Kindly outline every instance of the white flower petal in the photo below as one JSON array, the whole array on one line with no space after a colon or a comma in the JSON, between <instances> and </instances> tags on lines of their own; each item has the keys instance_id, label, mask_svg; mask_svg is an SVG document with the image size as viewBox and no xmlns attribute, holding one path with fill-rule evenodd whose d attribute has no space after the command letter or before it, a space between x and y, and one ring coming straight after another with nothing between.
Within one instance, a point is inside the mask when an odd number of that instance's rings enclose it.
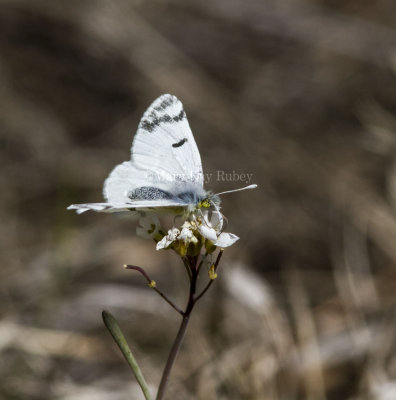
<instances>
[{"instance_id":1,"label":"white flower petal","mask_svg":"<svg viewBox=\"0 0 396 400\"><path fill-rule=\"evenodd\" d=\"M223 218L222 214L218 211L213 211L211 217L210 221L210 225L218 232L220 232L223 226Z\"/></svg>"},{"instance_id":2,"label":"white flower petal","mask_svg":"<svg viewBox=\"0 0 396 400\"><path fill-rule=\"evenodd\" d=\"M175 241L180 233L180 231L176 228L171 228L173 229L169 230L167 235L162 238L162 240L158 242L156 246L156 250L158 250L166 248L174 241Z\"/></svg>"},{"instance_id":3,"label":"white flower petal","mask_svg":"<svg viewBox=\"0 0 396 400\"><path fill-rule=\"evenodd\" d=\"M164 237L163 237L161 241L159 241L156 245L156 250L158 250L163 249L168 247L170 243L169 244L166 236Z\"/></svg>"},{"instance_id":4,"label":"white flower petal","mask_svg":"<svg viewBox=\"0 0 396 400\"><path fill-rule=\"evenodd\" d=\"M169 230L168 233L167 237L169 237L169 240L173 241L177 239L177 238L180 233L179 229L175 228L173 228Z\"/></svg>"},{"instance_id":5,"label":"white flower petal","mask_svg":"<svg viewBox=\"0 0 396 400\"><path fill-rule=\"evenodd\" d=\"M222 232L214 243L216 246L221 247L228 247L235 243L238 239L239 241L239 237L234 234L230 233Z\"/></svg>"},{"instance_id":6,"label":"white flower petal","mask_svg":"<svg viewBox=\"0 0 396 400\"><path fill-rule=\"evenodd\" d=\"M193 229L193 226L190 221L185 221L182 226L183 230L185 228L192 230L190 229Z\"/></svg>"},{"instance_id":7,"label":"white flower petal","mask_svg":"<svg viewBox=\"0 0 396 400\"><path fill-rule=\"evenodd\" d=\"M185 241L183 242L188 242L194 236L192 231L191 230L187 228L183 228L180 233L179 238L179 239Z\"/></svg>"},{"instance_id":8,"label":"white flower petal","mask_svg":"<svg viewBox=\"0 0 396 400\"><path fill-rule=\"evenodd\" d=\"M213 241L213 242L217 240L217 235L216 230L210 227L203 224L201 224L198 228L198 230L202 236L203 236L207 239Z\"/></svg>"},{"instance_id":9,"label":"white flower petal","mask_svg":"<svg viewBox=\"0 0 396 400\"><path fill-rule=\"evenodd\" d=\"M185 244L185 245L189 245L191 243L198 243L198 239L197 238L191 230L183 229L182 230L178 238L179 240L183 240Z\"/></svg>"}]
</instances>

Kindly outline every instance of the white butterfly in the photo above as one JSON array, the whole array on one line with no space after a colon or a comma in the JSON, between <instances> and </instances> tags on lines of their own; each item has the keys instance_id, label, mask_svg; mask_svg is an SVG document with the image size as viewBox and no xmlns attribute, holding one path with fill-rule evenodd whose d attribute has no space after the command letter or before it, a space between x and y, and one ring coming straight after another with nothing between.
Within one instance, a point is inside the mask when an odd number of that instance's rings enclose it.
<instances>
[{"instance_id":1,"label":"white butterfly","mask_svg":"<svg viewBox=\"0 0 396 400\"><path fill-rule=\"evenodd\" d=\"M182 104L174 95L164 94L156 99L145 112L140 122L132 144L130 161L126 161L116 166L104 183L103 192L106 202L70 205L67 209L74 209L79 213L91 210L102 212L114 212L138 210L164 210L179 213L191 213L200 208L208 208L212 206L218 210L220 205L220 200L218 195L226 193L213 194L204 190L203 185L203 173L200 155L191 130ZM250 185L239 190L254 188L258 185Z\"/></svg>"}]
</instances>

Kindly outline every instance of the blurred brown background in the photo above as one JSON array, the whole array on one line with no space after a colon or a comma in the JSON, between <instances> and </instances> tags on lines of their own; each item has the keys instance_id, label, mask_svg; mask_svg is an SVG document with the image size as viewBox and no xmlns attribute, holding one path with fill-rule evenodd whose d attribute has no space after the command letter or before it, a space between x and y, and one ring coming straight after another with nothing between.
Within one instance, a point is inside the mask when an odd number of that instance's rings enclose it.
<instances>
[{"instance_id":1,"label":"blurred brown background","mask_svg":"<svg viewBox=\"0 0 396 400\"><path fill-rule=\"evenodd\" d=\"M175 312L144 284L142 277L121 267L126 263L141 265L180 306L186 301L187 283L181 263L171 252L156 252L153 243L135 237L136 221L112 215L89 213L79 216L65 209L71 203L102 201L101 185L113 166L129 158L129 147L142 113L160 93L176 94L183 102L201 154L205 172L227 171L252 174L260 188L223 197L223 211L229 220L227 229L242 239L225 253L216 283L197 307L170 383L168 399L311 399L396 400L395 312L396 292L396 26L396 3L392 0L285 0L228 0L86 1L0 0L1 204L0 399L113 400L143 398L102 323L100 313L105 308L116 314L154 392L179 321ZM239 182L211 182L207 187L217 192L242 186Z\"/></svg>"}]
</instances>

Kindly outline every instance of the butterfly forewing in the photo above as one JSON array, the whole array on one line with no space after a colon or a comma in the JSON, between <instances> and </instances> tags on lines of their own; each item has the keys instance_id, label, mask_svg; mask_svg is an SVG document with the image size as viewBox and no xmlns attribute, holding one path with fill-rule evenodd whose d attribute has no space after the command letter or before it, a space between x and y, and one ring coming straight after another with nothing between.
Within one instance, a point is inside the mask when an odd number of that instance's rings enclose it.
<instances>
[{"instance_id":1,"label":"butterfly forewing","mask_svg":"<svg viewBox=\"0 0 396 400\"><path fill-rule=\"evenodd\" d=\"M202 186L203 180L201 159L182 104L175 96L165 94L156 99L144 114L140 122L137 133L132 144L131 155L131 162L143 168L155 172L175 181L198 183Z\"/></svg>"},{"instance_id":2,"label":"butterfly forewing","mask_svg":"<svg viewBox=\"0 0 396 400\"><path fill-rule=\"evenodd\" d=\"M107 201L123 203L131 200L130 194L140 193L139 188L144 187L153 187L169 193L171 197L179 192L189 190L203 193L203 179L202 166L199 152L192 133L182 104L176 97L169 94L165 94L156 99L145 112L141 120L131 148L131 160L123 163L114 168L104 185L104 195Z\"/></svg>"}]
</instances>

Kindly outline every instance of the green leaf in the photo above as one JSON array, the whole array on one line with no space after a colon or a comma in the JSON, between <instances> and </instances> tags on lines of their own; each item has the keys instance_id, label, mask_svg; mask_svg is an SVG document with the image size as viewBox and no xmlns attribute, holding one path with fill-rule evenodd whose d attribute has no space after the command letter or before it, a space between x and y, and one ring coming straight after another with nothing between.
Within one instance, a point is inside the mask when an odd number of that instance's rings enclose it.
<instances>
[{"instance_id":1,"label":"green leaf","mask_svg":"<svg viewBox=\"0 0 396 400\"><path fill-rule=\"evenodd\" d=\"M132 353L120 328L115 318L109 311L103 310L102 313L103 320L106 327L111 334L114 340L120 349L131 369L136 379L142 390L146 400L152 400L148 388L147 384L139 367L135 358Z\"/></svg>"}]
</instances>

